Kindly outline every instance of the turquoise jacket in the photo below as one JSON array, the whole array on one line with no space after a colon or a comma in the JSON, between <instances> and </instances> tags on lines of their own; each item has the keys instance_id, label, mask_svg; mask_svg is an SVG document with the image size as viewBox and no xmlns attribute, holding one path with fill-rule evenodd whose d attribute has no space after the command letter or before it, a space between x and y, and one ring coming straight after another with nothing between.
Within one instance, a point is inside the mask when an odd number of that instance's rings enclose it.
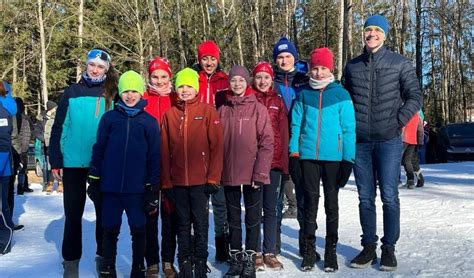
<instances>
[{"instance_id":1,"label":"turquoise jacket","mask_svg":"<svg viewBox=\"0 0 474 278\"><path fill-rule=\"evenodd\" d=\"M49 149L51 168L88 168L92 157L92 149L93 145L96 141L97 131L100 120L105 111L105 100L102 94L104 90L103 83L96 85L89 84L82 79L81 81L68 87L65 91L58 106L54 123L51 132L50 144Z\"/></svg>"},{"instance_id":2,"label":"turquoise jacket","mask_svg":"<svg viewBox=\"0 0 474 278\"><path fill-rule=\"evenodd\" d=\"M298 153L300 159L327 161L340 161L345 160L351 162L355 162L355 115L354 108L349 93L337 82L332 82L328 86L321 90L312 89L309 85L303 87L294 105L292 112L291 135L289 147L290 154Z\"/></svg>"}]
</instances>

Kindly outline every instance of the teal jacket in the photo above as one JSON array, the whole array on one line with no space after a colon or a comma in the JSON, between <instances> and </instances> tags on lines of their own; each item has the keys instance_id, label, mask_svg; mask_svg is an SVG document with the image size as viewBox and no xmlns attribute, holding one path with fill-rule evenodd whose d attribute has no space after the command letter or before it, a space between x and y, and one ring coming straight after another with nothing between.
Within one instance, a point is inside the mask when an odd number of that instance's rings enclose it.
<instances>
[{"instance_id":1,"label":"teal jacket","mask_svg":"<svg viewBox=\"0 0 474 278\"><path fill-rule=\"evenodd\" d=\"M51 131L50 146L49 145L50 163L52 168L88 168L92 157L92 149L93 145L96 141L97 131L100 120L105 111L105 100L102 94L104 90L103 83L96 85L89 84L83 80L70 86L65 90L57 109L55 120Z\"/></svg>"},{"instance_id":2,"label":"teal jacket","mask_svg":"<svg viewBox=\"0 0 474 278\"><path fill-rule=\"evenodd\" d=\"M321 90L312 89L309 85L305 85L300 92L298 98L295 102L292 112L291 133L289 148L290 154L298 153L300 159L327 161L340 161L345 160L351 162L355 162L355 117L354 108L349 93L337 82L332 82L328 86Z\"/></svg>"}]
</instances>

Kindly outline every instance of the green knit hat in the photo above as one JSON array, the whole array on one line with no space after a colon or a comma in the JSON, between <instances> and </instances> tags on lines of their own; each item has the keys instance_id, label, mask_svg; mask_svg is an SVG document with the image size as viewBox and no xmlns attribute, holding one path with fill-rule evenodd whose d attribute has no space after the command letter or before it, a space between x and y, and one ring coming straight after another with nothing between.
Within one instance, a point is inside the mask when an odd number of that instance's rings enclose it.
<instances>
[{"instance_id":1,"label":"green knit hat","mask_svg":"<svg viewBox=\"0 0 474 278\"><path fill-rule=\"evenodd\" d=\"M199 92L199 77L198 73L194 70L188 67L187 67L177 73L175 83L175 87L176 89L183 85L187 85L192 87L197 91L195 92Z\"/></svg>"},{"instance_id":2,"label":"green knit hat","mask_svg":"<svg viewBox=\"0 0 474 278\"><path fill-rule=\"evenodd\" d=\"M135 91L139 93L143 96L145 91L145 84L143 79L140 74L132 70L131 70L122 74L119 79L118 84L118 88L119 94L120 96L123 92L130 91Z\"/></svg>"}]
</instances>

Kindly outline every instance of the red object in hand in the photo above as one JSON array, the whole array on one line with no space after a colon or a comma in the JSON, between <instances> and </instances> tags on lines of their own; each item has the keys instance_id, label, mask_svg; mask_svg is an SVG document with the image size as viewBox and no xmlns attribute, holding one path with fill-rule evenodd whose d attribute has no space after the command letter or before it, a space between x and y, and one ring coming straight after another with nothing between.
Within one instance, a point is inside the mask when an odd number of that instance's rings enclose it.
<instances>
[{"instance_id":1,"label":"red object in hand","mask_svg":"<svg viewBox=\"0 0 474 278\"><path fill-rule=\"evenodd\" d=\"M164 212L168 214L172 214L175 210L175 204L167 198L165 194L162 194L162 208Z\"/></svg>"}]
</instances>

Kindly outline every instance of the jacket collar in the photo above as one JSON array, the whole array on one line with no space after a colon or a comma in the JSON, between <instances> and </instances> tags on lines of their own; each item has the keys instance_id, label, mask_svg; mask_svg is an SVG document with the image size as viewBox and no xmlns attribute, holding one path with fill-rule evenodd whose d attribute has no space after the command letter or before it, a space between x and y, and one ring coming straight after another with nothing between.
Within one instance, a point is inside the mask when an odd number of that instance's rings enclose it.
<instances>
[{"instance_id":1,"label":"jacket collar","mask_svg":"<svg viewBox=\"0 0 474 278\"><path fill-rule=\"evenodd\" d=\"M196 95L196 97L190 100L186 101L185 101L178 99L176 103L176 107L180 110L184 110L185 106L194 106L198 104L198 95Z\"/></svg>"}]
</instances>

